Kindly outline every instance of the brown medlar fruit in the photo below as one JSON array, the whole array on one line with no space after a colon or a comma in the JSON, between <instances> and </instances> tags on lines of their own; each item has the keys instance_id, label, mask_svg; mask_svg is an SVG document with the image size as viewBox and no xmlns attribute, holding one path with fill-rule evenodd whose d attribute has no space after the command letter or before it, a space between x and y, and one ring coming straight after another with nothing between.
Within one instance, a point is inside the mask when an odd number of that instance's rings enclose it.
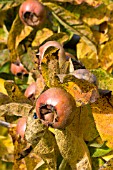
<instances>
[{"instance_id":1,"label":"brown medlar fruit","mask_svg":"<svg viewBox=\"0 0 113 170\"><path fill-rule=\"evenodd\" d=\"M46 10L43 4L41 3L37 0L27 0L21 4L19 11L19 16L22 22L26 25L34 27L34 26L38 26L38 27L42 25L44 22L46 18Z\"/></svg>"},{"instance_id":2,"label":"brown medlar fruit","mask_svg":"<svg viewBox=\"0 0 113 170\"><path fill-rule=\"evenodd\" d=\"M39 118L43 121L42 122L48 126L52 126L51 127L60 129L64 128L69 125L72 121L75 115L75 112L76 106L74 98L72 97L70 93L69 93L65 90L63 88L55 87L54 87L47 90L40 95L36 102L36 113L38 117Z\"/></svg>"}]
</instances>

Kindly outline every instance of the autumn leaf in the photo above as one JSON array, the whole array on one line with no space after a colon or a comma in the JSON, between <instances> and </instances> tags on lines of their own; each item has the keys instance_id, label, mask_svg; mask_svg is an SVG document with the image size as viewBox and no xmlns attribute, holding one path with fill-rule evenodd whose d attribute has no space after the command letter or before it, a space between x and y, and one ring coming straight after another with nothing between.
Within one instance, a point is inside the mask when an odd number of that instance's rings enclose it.
<instances>
[{"instance_id":1,"label":"autumn leaf","mask_svg":"<svg viewBox=\"0 0 113 170\"><path fill-rule=\"evenodd\" d=\"M63 86L74 98L76 102L77 106L79 106L90 103L91 102L95 102L99 96L99 94L97 88L94 84L92 84L85 80L79 79L78 79L72 75L66 75L64 78L63 82Z\"/></svg>"},{"instance_id":2,"label":"autumn leaf","mask_svg":"<svg viewBox=\"0 0 113 170\"><path fill-rule=\"evenodd\" d=\"M91 104L92 112L96 126L99 133L103 141L105 141L108 147L113 148L113 142L112 137L113 133L112 129L113 115L113 96L108 97L106 96L101 96L96 102Z\"/></svg>"}]
</instances>

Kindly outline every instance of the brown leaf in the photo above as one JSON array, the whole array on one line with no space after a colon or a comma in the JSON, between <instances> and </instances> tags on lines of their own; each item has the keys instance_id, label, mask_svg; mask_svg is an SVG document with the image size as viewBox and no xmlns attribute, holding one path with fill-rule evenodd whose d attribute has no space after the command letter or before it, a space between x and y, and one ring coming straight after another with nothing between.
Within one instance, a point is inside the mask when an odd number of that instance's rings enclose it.
<instances>
[{"instance_id":1,"label":"brown leaf","mask_svg":"<svg viewBox=\"0 0 113 170\"><path fill-rule=\"evenodd\" d=\"M96 101L99 96L98 90L96 86L95 85L88 82L88 81L75 78L73 75L69 75L65 76L65 77L63 81L63 86L74 98L76 102L77 106L78 106L90 103L91 101L91 103Z\"/></svg>"}]
</instances>

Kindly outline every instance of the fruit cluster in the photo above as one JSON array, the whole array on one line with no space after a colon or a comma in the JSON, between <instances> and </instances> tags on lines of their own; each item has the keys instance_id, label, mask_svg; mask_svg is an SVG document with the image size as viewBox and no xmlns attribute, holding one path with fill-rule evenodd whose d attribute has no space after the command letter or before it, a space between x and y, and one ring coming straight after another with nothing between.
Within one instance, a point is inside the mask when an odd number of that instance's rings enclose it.
<instances>
[{"instance_id":1,"label":"fruit cluster","mask_svg":"<svg viewBox=\"0 0 113 170\"><path fill-rule=\"evenodd\" d=\"M74 118L75 114L76 106L75 98L62 87L57 87L55 86L51 87L47 87L47 90L41 89L40 93L36 99L36 96L38 85L37 81L29 85L24 94L27 98L31 99L36 100L36 114L35 118L39 118L42 122L44 124L48 127L50 126L54 128L61 129L63 129L69 125L70 125ZM42 26L46 19L47 12L46 11L45 7L37 0L27 0L21 4L19 11L19 16L23 24L34 27L38 27ZM55 41L49 41L42 45L39 49L39 62L40 66L44 56L47 49L48 48L52 46L58 49L58 56L57 58L59 66L59 70L67 64L65 64L68 60L68 63L72 65L71 59L69 58L74 59L74 57L69 55L67 56L65 51L63 47L59 42ZM79 69L79 71L75 72L74 71L74 67L70 67L72 68L70 69L66 69L65 74L66 76L68 70L68 75L70 74L74 76L79 79L84 79L89 82L92 83L96 84L96 80L94 75L91 74L88 70L84 69ZM17 133L23 138L24 136L27 119L26 117L20 119L17 124ZM20 72L24 73L25 69L21 66L23 65L19 63L19 65L11 64L11 69L12 73L16 75ZM42 83L43 81L43 75L41 75L42 77ZM17 66L17 72L16 70L15 72L16 68ZM71 69L71 73L70 72Z\"/></svg>"}]
</instances>

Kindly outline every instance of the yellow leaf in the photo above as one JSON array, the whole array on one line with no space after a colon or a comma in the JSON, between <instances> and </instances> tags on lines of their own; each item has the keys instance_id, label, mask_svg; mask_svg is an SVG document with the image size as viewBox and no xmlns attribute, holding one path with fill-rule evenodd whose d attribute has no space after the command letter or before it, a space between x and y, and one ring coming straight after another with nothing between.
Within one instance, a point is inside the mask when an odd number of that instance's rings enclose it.
<instances>
[{"instance_id":1,"label":"yellow leaf","mask_svg":"<svg viewBox=\"0 0 113 170\"><path fill-rule=\"evenodd\" d=\"M91 69L98 68L98 57L96 53L92 50L90 46L86 44L83 40L79 40L81 41L77 44L77 56L80 61L84 64L87 69Z\"/></svg>"},{"instance_id":2,"label":"yellow leaf","mask_svg":"<svg viewBox=\"0 0 113 170\"><path fill-rule=\"evenodd\" d=\"M77 106L79 106L90 103L91 101L91 103L96 101L99 96L99 94L97 88L94 84L88 82L88 81L75 78L75 77L71 75L67 76L69 75L65 76L64 81L62 82L64 82L63 86L66 90L67 91L73 96L76 102Z\"/></svg>"},{"instance_id":3,"label":"yellow leaf","mask_svg":"<svg viewBox=\"0 0 113 170\"><path fill-rule=\"evenodd\" d=\"M100 64L101 68L105 69L106 70L110 70L111 66L112 68L113 62L113 49L112 51L113 44L113 40L110 40L112 41L108 41L105 45L100 46L99 59Z\"/></svg>"},{"instance_id":4,"label":"yellow leaf","mask_svg":"<svg viewBox=\"0 0 113 170\"><path fill-rule=\"evenodd\" d=\"M7 96L7 92L4 86L4 84L5 80L1 78L0 79L0 92L6 94Z\"/></svg>"},{"instance_id":5,"label":"yellow leaf","mask_svg":"<svg viewBox=\"0 0 113 170\"><path fill-rule=\"evenodd\" d=\"M97 129L103 141L105 141L107 146L111 148L112 150L113 148L113 96L109 97L103 96L101 96L96 102L91 104L92 111L93 117L94 115L94 120L96 124Z\"/></svg>"}]
</instances>

